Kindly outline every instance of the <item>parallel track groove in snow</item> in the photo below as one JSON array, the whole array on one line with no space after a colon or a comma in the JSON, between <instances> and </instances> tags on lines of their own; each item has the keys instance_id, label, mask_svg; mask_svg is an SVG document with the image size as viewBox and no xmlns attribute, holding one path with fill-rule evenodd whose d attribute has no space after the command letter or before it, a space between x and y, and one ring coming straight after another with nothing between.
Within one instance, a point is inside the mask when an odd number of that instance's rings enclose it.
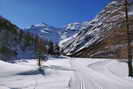
<instances>
[{"instance_id":1,"label":"parallel track groove in snow","mask_svg":"<svg viewBox=\"0 0 133 89\"><path fill-rule=\"evenodd\" d=\"M89 63L88 64L90 65L87 65L87 63L82 63L85 61L77 59L79 60L71 60L71 62L72 68L76 70L74 76L72 78L72 82L71 86L72 85L70 89L133 89L133 84L125 79L119 77L111 73L110 72L108 69L107 65L113 62L111 61L113 60L100 60L95 62Z\"/></svg>"}]
</instances>

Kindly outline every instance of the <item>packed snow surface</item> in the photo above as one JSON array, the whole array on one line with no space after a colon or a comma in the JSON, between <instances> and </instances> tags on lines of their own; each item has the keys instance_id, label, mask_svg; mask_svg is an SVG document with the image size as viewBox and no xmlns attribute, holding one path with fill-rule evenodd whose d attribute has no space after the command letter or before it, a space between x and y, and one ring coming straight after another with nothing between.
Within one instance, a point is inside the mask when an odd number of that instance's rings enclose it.
<instances>
[{"instance_id":1,"label":"packed snow surface","mask_svg":"<svg viewBox=\"0 0 133 89\"><path fill-rule=\"evenodd\" d=\"M0 62L0 69L1 67L0 74L0 89L133 89L133 81L132 79L128 77L128 70L127 63L124 61L120 61L108 59L94 59L80 58L76 58L62 57L56 58L50 57L48 61L45 64L43 61L43 65L42 69L44 70L42 74L38 71L37 62L36 60L23 60L17 61L14 63L9 63L1 61Z\"/></svg>"}]
</instances>

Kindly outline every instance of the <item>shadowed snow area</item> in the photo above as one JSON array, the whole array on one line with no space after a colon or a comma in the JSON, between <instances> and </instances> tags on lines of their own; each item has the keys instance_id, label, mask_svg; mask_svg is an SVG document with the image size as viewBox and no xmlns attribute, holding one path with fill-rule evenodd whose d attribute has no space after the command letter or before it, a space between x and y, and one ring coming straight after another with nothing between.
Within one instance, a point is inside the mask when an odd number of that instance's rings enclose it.
<instances>
[{"instance_id":1,"label":"shadowed snow area","mask_svg":"<svg viewBox=\"0 0 133 89\"><path fill-rule=\"evenodd\" d=\"M128 70L127 63L123 61L120 61L108 59L94 59L80 58L76 58L60 57L56 58L50 57L48 61L45 63L43 63L42 69L44 73L44 74L39 72L38 69L36 60L26 60L16 61L14 64L1 61L0 62L0 69L1 67L0 76L0 89L133 89L133 81L132 79L128 77Z\"/></svg>"}]
</instances>

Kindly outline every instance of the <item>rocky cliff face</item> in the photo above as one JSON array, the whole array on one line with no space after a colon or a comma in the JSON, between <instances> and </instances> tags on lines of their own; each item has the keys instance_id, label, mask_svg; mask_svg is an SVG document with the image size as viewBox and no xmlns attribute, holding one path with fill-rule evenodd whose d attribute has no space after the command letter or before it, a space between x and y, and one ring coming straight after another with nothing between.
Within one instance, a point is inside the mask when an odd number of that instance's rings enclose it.
<instances>
[{"instance_id":1,"label":"rocky cliff face","mask_svg":"<svg viewBox=\"0 0 133 89\"><path fill-rule=\"evenodd\" d=\"M61 43L62 47L62 52L63 50L64 54L72 56L85 57L93 57L112 58L127 58L127 33L125 21L125 9L124 2L119 1L119 2L114 0L105 7L92 21L84 23L87 25L81 27L80 31L78 33L71 37L67 40ZM133 34L133 8L133 3L132 0L129 4L129 21L131 37L133 39L132 32Z\"/></svg>"},{"instance_id":2,"label":"rocky cliff face","mask_svg":"<svg viewBox=\"0 0 133 89\"><path fill-rule=\"evenodd\" d=\"M72 36L77 33L80 29L81 27L81 23L70 23L72 24L67 24L66 27L65 25L63 29L62 27L62 31L60 33L61 40L60 41L64 40Z\"/></svg>"}]
</instances>

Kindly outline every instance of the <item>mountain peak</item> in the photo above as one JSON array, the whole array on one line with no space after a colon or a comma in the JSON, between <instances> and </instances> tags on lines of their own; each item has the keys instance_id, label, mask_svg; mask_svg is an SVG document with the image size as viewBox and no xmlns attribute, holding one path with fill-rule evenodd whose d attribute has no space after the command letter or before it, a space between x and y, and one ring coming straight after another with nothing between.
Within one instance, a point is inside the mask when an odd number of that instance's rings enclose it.
<instances>
[{"instance_id":1,"label":"mountain peak","mask_svg":"<svg viewBox=\"0 0 133 89\"><path fill-rule=\"evenodd\" d=\"M79 28L81 24L82 23L74 22L76 23L71 23L66 25L64 28L67 30L75 30L79 29Z\"/></svg>"},{"instance_id":2,"label":"mountain peak","mask_svg":"<svg viewBox=\"0 0 133 89\"><path fill-rule=\"evenodd\" d=\"M49 26L45 23L41 23L39 24L33 25L30 27L47 27Z\"/></svg>"}]
</instances>

